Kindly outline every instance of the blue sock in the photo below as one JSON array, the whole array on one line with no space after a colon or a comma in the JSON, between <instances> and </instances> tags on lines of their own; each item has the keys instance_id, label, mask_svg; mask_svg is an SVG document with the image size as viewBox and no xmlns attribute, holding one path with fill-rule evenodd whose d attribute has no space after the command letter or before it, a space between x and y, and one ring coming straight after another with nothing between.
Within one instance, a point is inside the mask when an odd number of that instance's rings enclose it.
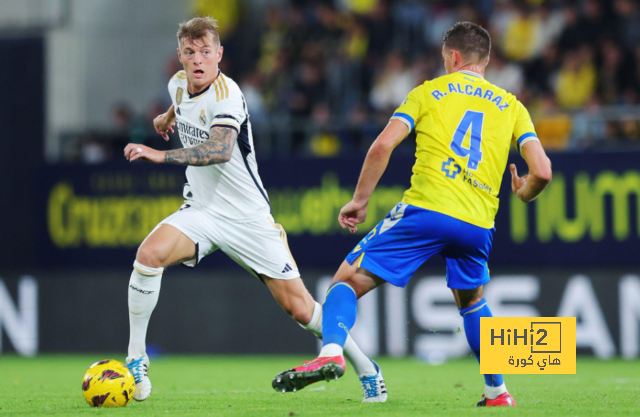
<instances>
[{"instance_id":1,"label":"blue sock","mask_svg":"<svg viewBox=\"0 0 640 417\"><path fill-rule=\"evenodd\" d=\"M478 361L480 361L480 317L493 317L484 297L481 301L471 306L464 309L459 309L461 317L463 316L465 333L469 344ZM492 387L500 386L504 382L502 374L485 374L484 376L486 385Z\"/></svg>"},{"instance_id":2,"label":"blue sock","mask_svg":"<svg viewBox=\"0 0 640 417\"><path fill-rule=\"evenodd\" d=\"M357 311L357 300L355 292L351 286L344 282L338 281L328 288L326 300L323 306L323 329L322 336L323 346L332 343L344 346L349 331L355 323Z\"/></svg>"}]
</instances>

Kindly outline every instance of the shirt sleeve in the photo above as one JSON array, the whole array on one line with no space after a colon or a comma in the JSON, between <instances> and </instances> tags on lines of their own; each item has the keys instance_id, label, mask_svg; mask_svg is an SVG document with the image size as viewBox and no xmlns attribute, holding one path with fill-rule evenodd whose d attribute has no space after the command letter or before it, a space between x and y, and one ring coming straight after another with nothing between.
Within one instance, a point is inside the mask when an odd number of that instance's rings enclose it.
<instances>
[{"instance_id":1,"label":"shirt sleeve","mask_svg":"<svg viewBox=\"0 0 640 417\"><path fill-rule=\"evenodd\" d=\"M209 128L220 126L234 129L239 133L242 124L246 118L244 102L239 91L231 91L225 90L226 86L221 83L210 88L218 87L219 91L214 91L209 93L208 111L211 122Z\"/></svg>"},{"instance_id":2,"label":"shirt sleeve","mask_svg":"<svg viewBox=\"0 0 640 417\"><path fill-rule=\"evenodd\" d=\"M181 103L184 95L186 94L184 90L185 90L181 84L181 83L186 81L186 73L182 70L176 73L168 82L168 91L171 98L172 104L176 107Z\"/></svg>"},{"instance_id":3,"label":"shirt sleeve","mask_svg":"<svg viewBox=\"0 0 640 417\"><path fill-rule=\"evenodd\" d=\"M412 90L401 105L394 113L390 120L399 120L405 123L408 127L410 132L415 128L416 122L420 119L423 106L424 85L421 85Z\"/></svg>"},{"instance_id":4,"label":"shirt sleeve","mask_svg":"<svg viewBox=\"0 0 640 417\"><path fill-rule=\"evenodd\" d=\"M171 79L168 84L167 89L168 87L168 92L172 102L172 105L174 105L174 107L177 107L176 98L177 89L174 84L173 81L173 79Z\"/></svg>"},{"instance_id":5,"label":"shirt sleeve","mask_svg":"<svg viewBox=\"0 0 640 417\"><path fill-rule=\"evenodd\" d=\"M534 140L539 140L536 133L532 120L528 111L520 101L517 101L516 107L517 113L516 122L514 128L512 141L517 150L520 152L523 145L528 142Z\"/></svg>"}]
</instances>

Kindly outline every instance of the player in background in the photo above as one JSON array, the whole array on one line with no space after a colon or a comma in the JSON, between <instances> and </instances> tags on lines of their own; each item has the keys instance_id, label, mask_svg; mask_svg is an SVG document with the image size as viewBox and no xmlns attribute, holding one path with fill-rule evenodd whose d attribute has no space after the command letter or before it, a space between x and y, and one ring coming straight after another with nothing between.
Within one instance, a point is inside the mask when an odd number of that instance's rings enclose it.
<instances>
[{"instance_id":1,"label":"player in background","mask_svg":"<svg viewBox=\"0 0 640 417\"><path fill-rule=\"evenodd\" d=\"M480 318L493 316L483 295L483 285L490 281L487 263L494 231L494 220L498 207L498 194L511 143L517 148L528 165L529 174L519 178L515 165L510 166L513 192L525 203L534 200L551 181L551 165L537 137L528 111L512 94L484 80L484 70L489 61L491 41L487 31L471 22L458 22L445 33L442 53L447 74L415 88L395 113L387 126L370 148L352 201L342 208L339 217L340 225L355 233L358 224L365 221L368 201L385 169L394 148L415 128L417 136L417 149L410 189L405 192L403 200L356 246L339 268L327 293L323 321L323 346L318 358L304 366L279 374L273 382L275 389L286 387L285 381L293 380L297 390L316 380L340 377L344 372L343 345L356 318L357 299L386 282L403 288L417 269L433 255L439 253L447 262L446 278L462 317L468 342L476 358L480 358ZM516 406L515 402L507 390L502 375L485 375L485 392L478 406Z\"/></svg>"},{"instance_id":2,"label":"player in background","mask_svg":"<svg viewBox=\"0 0 640 417\"><path fill-rule=\"evenodd\" d=\"M142 243L138 251L129 284L128 296L130 329L127 363L136 380L135 400L147 399L152 391L148 375L149 359L146 353L145 339L151 314L157 303L164 268L181 263L193 267L205 256L219 249L267 285L279 305L304 328L322 337L322 306L316 303L303 284L295 262L288 247L285 230L272 218L268 197L258 174L251 125L244 97L237 84L217 68L223 54L215 20L208 18L195 18L180 25L178 33L178 57L185 68L171 79L168 87L173 103L168 112L154 119L155 129L168 141L167 133L177 129L184 148L163 152L138 144L128 144L124 150L125 157L132 162L137 160L158 163L185 165L188 182L183 191L185 203L179 210L162 221ZM361 352L353 340L348 339L344 348L362 382L365 402L384 402L387 396L380 368Z\"/></svg>"}]
</instances>

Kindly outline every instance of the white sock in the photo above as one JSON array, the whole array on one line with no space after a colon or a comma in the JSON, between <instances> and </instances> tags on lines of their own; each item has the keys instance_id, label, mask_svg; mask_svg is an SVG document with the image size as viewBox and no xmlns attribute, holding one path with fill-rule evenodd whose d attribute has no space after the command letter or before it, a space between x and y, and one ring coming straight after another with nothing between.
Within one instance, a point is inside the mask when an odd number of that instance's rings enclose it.
<instances>
[{"instance_id":1,"label":"white sock","mask_svg":"<svg viewBox=\"0 0 640 417\"><path fill-rule=\"evenodd\" d=\"M484 391L486 399L495 399L501 395L507 392L506 386L504 382L502 385L495 387L491 387L487 385L485 385L485 391Z\"/></svg>"},{"instance_id":2,"label":"white sock","mask_svg":"<svg viewBox=\"0 0 640 417\"><path fill-rule=\"evenodd\" d=\"M301 323L298 323L302 328L309 331L313 333L317 338L322 339L322 307L319 303L315 302L314 310L311 319L309 323L305 325Z\"/></svg>"},{"instance_id":3,"label":"white sock","mask_svg":"<svg viewBox=\"0 0 640 417\"><path fill-rule=\"evenodd\" d=\"M377 372L376 368L372 361L361 351L351 336L347 337L343 350L338 344L330 344L322 348L319 357L330 356L338 356L344 354L352 365L358 377L374 376ZM300 325L305 329L310 331L320 339L322 339L322 306L316 302L312 318L309 324L305 325ZM337 352L339 353L333 354L331 354Z\"/></svg>"},{"instance_id":4,"label":"white sock","mask_svg":"<svg viewBox=\"0 0 640 417\"><path fill-rule=\"evenodd\" d=\"M156 306L158 300L162 275L164 268L153 268L145 266L136 261L134 261L134 269L130 279L128 293L129 318L130 322L130 340L128 348L128 358L137 359L146 353L146 337L147 329L151 314Z\"/></svg>"},{"instance_id":5,"label":"white sock","mask_svg":"<svg viewBox=\"0 0 640 417\"><path fill-rule=\"evenodd\" d=\"M343 347L335 343L332 343L325 345L322 347L318 357L326 357L343 356Z\"/></svg>"}]
</instances>

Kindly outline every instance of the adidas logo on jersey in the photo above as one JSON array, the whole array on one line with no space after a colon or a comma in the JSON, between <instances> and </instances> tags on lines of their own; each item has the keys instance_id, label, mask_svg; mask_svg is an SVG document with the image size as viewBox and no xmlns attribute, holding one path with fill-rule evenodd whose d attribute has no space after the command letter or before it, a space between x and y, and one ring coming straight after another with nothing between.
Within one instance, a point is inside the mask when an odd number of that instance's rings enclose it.
<instances>
[{"instance_id":1,"label":"adidas logo on jersey","mask_svg":"<svg viewBox=\"0 0 640 417\"><path fill-rule=\"evenodd\" d=\"M283 269L282 273L285 273L291 271L293 269L289 264L285 264L285 268Z\"/></svg>"}]
</instances>

